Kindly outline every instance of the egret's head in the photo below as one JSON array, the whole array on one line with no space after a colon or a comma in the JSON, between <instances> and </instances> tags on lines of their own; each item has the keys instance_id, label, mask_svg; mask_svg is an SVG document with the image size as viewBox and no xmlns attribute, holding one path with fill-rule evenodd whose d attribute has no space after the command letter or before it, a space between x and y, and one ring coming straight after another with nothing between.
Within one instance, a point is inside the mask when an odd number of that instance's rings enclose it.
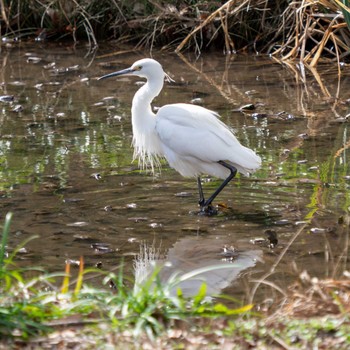
<instances>
[{"instance_id":1,"label":"egret's head","mask_svg":"<svg viewBox=\"0 0 350 350\"><path fill-rule=\"evenodd\" d=\"M141 77L148 79L157 77L162 79L166 76L160 63L153 59L147 58L136 61L131 67L126 69L108 74L103 76L99 78L99 80L122 75L133 75Z\"/></svg>"}]
</instances>

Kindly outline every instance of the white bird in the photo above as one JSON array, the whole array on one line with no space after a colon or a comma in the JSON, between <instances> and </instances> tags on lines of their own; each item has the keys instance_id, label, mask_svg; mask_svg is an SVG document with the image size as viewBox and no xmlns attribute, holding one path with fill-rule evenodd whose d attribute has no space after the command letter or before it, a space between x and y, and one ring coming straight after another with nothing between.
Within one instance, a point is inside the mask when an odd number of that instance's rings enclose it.
<instances>
[{"instance_id":1,"label":"white bird","mask_svg":"<svg viewBox=\"0 0 350 350\"><path fill-rule=\"evenodd\" d=\"M253 150L241 145L228 126L218 119L218 114L200 106L182 103L170 104L161 107L155 115L152 110L151 103L163 88L165 78L171 80L164 71L160 63L153 59L146 58L137 61L129 68L102 76L98 80L123 75L136 76L148 79L146 83L137 91L133 99L131 112L132 118L134 157L139 159L139 164L143 166L149 166L154 173L154 165L159 164L158 159L162 157L166 158L170 166L186 177L197 177L199 193L199 204L202 212L215 213L212 203L215 198L238 172L247 175L257 170L261 165L261 159ZM207 174L224 180L220 187L205 201L200 176L203 174Z\"/></svg>"}]
</instances>

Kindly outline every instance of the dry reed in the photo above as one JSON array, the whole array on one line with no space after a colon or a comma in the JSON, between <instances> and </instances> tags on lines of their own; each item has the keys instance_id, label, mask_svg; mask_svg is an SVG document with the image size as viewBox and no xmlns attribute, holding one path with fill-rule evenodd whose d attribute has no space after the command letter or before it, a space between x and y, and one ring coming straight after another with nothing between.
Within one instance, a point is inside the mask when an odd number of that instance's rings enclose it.
<instances>
[{"instance_id":1,"label":"dry reed","mask_svg":"<svg viewBox=\"0 0 350 350\"><path fill-rule=\"evenodd\" d=\"M293 1L283 0L279 1L267 0L229 0L224 3L220 1L196 1L192 0L160 2L156 0L90 0L33 0L25 2L18 0L0 0L1 12L1 35L7 37L11 36L15 37L34 36L38 39L43 39L69 37L74 39L87 38L92 46L97 46L99 40L112 39L116 45L123 44L130 44L137 48L172 50L178 51L191 50L199 54L203 51L212 48L221 50L226 54L238 52L253 52L259 54L269 54L281 60L297 60L313 68L322 60L331 60L340 64L347 59L350 52L350 12L348 0L298 0Z\"/></svg>"}]
</instances>

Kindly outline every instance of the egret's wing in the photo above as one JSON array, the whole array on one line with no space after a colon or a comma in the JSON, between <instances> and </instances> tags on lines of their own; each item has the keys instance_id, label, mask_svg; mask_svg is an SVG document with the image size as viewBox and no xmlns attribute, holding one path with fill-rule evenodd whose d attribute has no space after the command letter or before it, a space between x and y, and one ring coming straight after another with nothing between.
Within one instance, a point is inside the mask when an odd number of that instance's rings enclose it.
<instances>
[{"instance_id":1,"label":"egret's wing","mask_svg":"<svg viewBox=\"0 0 350 350\"><path fill-rule=\"evenodd\" d=\"M162 143L178 155L184 157L191 157L196 158L204 162L216 162L220 160L226 160L244 168L253 169L252 164L252 157L256 162L258 158L253 151L241 145L228 127L218 119L216 113L202 107L188 104L173 104L162 107L157 114L156 130Z\"/></svg>"},{"instance_id":2,"label":"egret's wing","mask_svg":"<svg viewBox=\"0 0 350 350\"><path fill-rule=\"evenodd\" d=\"M158 111L157 116L156 129L161 140L168 146L181 155L186 155L195 156L203 161L209 156L208 161L216 160L214 154L210 151L210 155L202 155L204 149L200 146L206 146L214 148L214 146L222 143L229 146L233 143L238 142L226 125L219 120L216 113L200 106L179 103L164 106ZM209 141L217 141L213 143Z\"/></svg>"},{"instance_id":3,"label":"egret's wing","mask_svg":"<svg viewBox=\"0 0 350 350\"><path fill-rule=\"evenodd\" d=\"M237 138L233 137L233 132L225 124L218 119L219 115L215 112L199 106L189 104L180 103L174 104L166 105L159 109L157 116L157 124L165 120L177 126L193 128L199 131L206 131L214 134L225 142L232 144L233 141L238 143Z\"/></svg>"}]
</instances>

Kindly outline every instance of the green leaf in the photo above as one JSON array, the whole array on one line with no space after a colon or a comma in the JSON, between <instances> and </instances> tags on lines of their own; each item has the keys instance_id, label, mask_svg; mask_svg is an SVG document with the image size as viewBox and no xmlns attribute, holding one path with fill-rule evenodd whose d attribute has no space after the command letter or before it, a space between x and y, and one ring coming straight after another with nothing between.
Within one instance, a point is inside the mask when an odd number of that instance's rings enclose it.
<instances>
[{"instance_id":1,"label":"green leaf","mask_svg":"<svg viewBox=\"0 0 350 350\"><path fill-rule=\"evenodd\" d=\"M199 306L206 296L207 289L207 285L206 283L202 283L197 294L194 298L193 303L195 307Z\"/></svg>"}]
</instances>

